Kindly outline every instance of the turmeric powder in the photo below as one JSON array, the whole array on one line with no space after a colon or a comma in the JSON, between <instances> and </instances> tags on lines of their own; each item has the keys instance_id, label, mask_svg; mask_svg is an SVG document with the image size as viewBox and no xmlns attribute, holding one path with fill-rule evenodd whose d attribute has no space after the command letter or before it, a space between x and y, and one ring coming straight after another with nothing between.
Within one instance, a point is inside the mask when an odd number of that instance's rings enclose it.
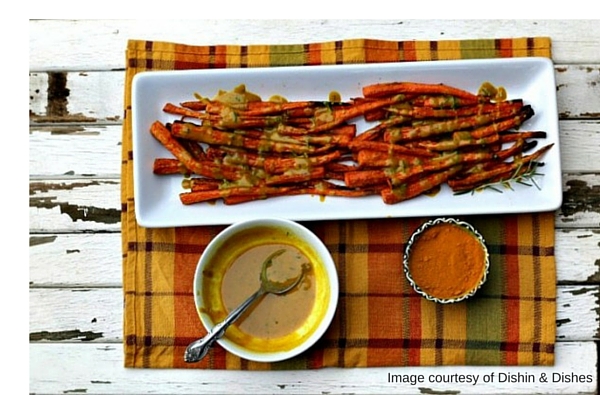
<instances>
[{"instance_id":1,"label":"turmeric powder","mask_svg":"<svg viewBox=\"0 0 600 395\"><path fill-rule=\"evenodd\" d=\"M428 295L438 299L455 299L465 295L476 289L482 280L486 270L486 257L487 253L479 239L470 231L456 224L450 223L439 223L425 229L415 240L410 250L409 259L409 273L413 280L420 289Z\"/></svg>"}]
</instances>

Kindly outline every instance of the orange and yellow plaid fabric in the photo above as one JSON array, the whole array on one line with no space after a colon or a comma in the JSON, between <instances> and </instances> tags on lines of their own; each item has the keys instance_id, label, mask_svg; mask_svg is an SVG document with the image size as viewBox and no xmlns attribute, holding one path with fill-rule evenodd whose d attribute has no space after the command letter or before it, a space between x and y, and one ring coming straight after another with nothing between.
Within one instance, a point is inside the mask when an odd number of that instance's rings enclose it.
<instances>
[{"instance_id":1,"label":"orange and yellow plaid fabric","mask_svg":"<svg viewBox=\"0 0 600 395\"><path fill-rule=\"evenodd\" d=\"M402 254L408 236L427 218L321 221L303 223L324 241L336 263L340 280L340 300L333 323L323 338L304 354L287 361L270 364L245 361L215 346L206 359L194 364L183 363L183 353L188 343L206 334L196 314L192 292L192 280L197 262L206 245L225 226L149 229L138 226L135 219L132 169L134 158L131 139L131 84L133 76L140 71L232 67L253 67L438 60L531 56L551 57L550 40L544 37L526 38L398 42L361 39L294 45L229 45L197 46L138 40L130 40L126 53L125 110L122 157L122 224L125 367L240 369L244 370L305 369L328 367L421 366L442 365L553 365L556 330L556 276L554 250L554 213L462 217L481 231L487 242L491 257L491 272L487 283L471 301L452 305L439 305L425 300L412 291L402 272Z\"/></svg>"}]
</instances>

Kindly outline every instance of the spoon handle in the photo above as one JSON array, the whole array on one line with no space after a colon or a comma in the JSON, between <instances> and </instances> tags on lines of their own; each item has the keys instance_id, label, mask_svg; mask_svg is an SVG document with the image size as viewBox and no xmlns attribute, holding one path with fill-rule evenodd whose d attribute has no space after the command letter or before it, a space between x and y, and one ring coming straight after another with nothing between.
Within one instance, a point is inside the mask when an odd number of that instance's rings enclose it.
<instances>
[{"instance_id":1,"label":"spoon handle","mask_svg":"<svg viewBox=\"0 0 600 395\"><path fill-rule=\"evenodd\" d=\"M185 362L197 362L204 358L216 340L222 337L229 326L235 322L257 299L266 292L261 288L247 299L227 316L225 320L214 326L209 333L202 338L195 341L188 345L184 355Z\"/></svg>"}]
</instances>

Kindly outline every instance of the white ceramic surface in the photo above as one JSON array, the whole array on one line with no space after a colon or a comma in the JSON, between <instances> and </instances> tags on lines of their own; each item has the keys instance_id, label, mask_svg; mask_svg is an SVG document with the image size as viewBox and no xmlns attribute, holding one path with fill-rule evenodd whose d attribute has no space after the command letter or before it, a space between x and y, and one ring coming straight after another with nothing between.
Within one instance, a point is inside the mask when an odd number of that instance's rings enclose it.
<instances>
[{"instance_id":1,"label":"white ceramic surface","mask_svg":"<svg viewBox=\"0 0 600 395\"><path fill-rule=\"evenodd\" d=\"M297 221L338 219L487 214L548 211L557 209L562 201L562 187L556 90L553 63L547 58L511 58L497 59L324 66L146 72L135 75L132 95L135 206L137 222L143 227L162 227L223 224L252 219L278 216ZM170 122L177 118L163 113L162 108L166 102L176 103L194 99L194 92L211 98L220 90L230 90L242 83L265 100L276 93L290 100L326 100L330 91L338 91L344 100L363 95L361 89L363 85L393 81L410 81L432 83L443 83L474 92L486 81L506 88L509 98L520 98L533 107L535 115L522 126L522 130L541 130L547 132L547 138L539 141L538 147L554 142L553 148L542 158L545 165L538 170L545 175L535 178L539 188L515 184L514 189L500 193L490 190L480 193L457 196L446 186L434 197L422 196L394 205L385 205L379 196L356 198L312 196L308 195L274 198L231 206L220 204L198 204L186 206L180 202L181 176L157 176L152 173L152 165L155 158L172 156L148 131L154 121ZM356 123L359 134L370 126L359 119Z\"/></svg>"}]
</instances>

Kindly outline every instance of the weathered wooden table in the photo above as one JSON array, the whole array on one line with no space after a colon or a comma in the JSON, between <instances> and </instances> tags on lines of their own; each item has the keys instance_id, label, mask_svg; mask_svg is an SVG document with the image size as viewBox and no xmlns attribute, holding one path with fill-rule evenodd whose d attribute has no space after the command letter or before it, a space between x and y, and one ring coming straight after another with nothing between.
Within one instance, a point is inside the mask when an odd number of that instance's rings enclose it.
<instances>
[{"instance_id":1,"label":"weathered wooden table","mask_svg":"<svg viewBox=\"0 0 600 395\"><path fill-rule=\"evenodd\" d=\"M192 21L116 21L32 20L30 26L30 146L30 393L58 394L241 393L525 393L598 394L597 376L600 303L600 26L597 21L432 21L388 20ZM119 184L125 46L128 39L136 38L196 44L267 44L313 42L352 38L373 38L390 40L492 38L548 35L552 40L559 109L564 203L556 215L556 248L558 291L556 365L551 368L452 367L436 368L328 369L312 371L268 372L123 369L120 213ZM559 380L515 384L508 381L486 385L456 384L408 385L388 382L388 374L460 373L469 371L484 374L517 373L546 374Z\"/></svg>"}]
</instances>

